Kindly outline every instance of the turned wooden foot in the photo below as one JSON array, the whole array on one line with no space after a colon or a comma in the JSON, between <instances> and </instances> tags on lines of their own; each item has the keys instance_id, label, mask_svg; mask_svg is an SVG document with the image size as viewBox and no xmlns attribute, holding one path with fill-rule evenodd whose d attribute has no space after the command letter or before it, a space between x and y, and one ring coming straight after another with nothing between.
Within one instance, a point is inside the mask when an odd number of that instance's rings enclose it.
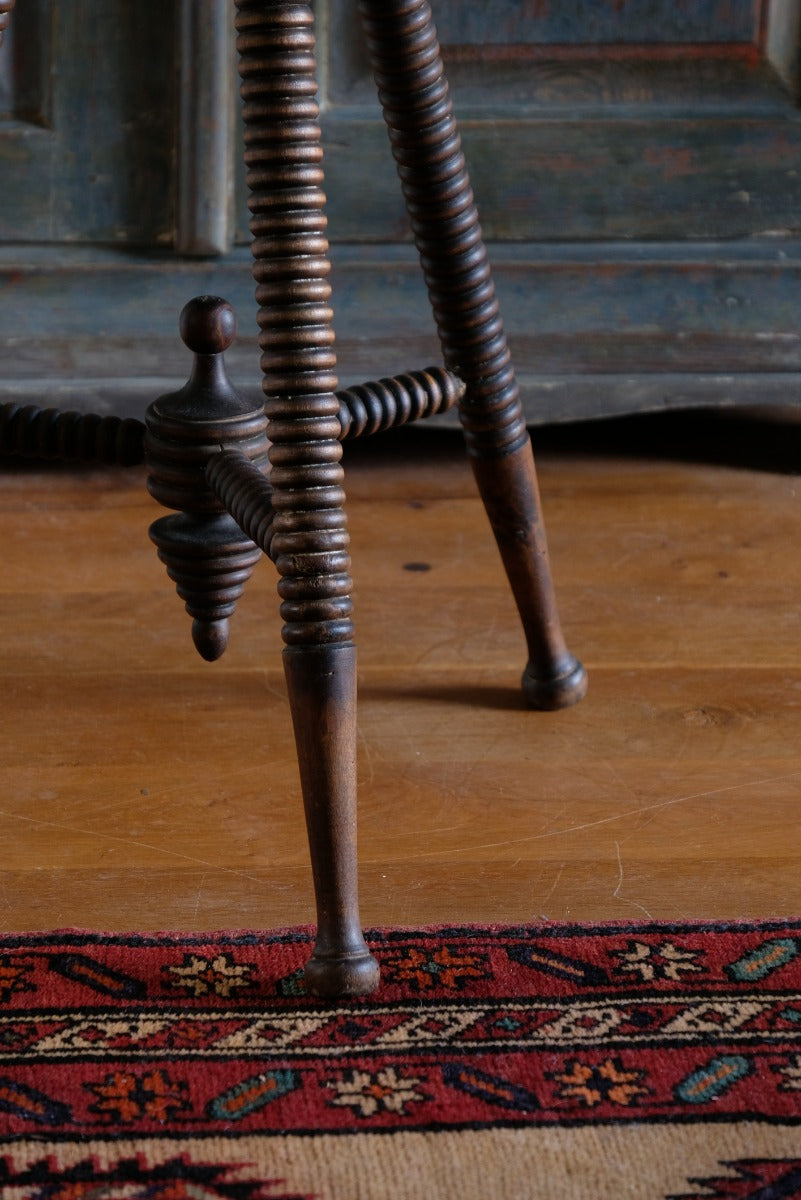
<instances>
[{"instance_id":1,"label":"turned wooden foot","mask_svg":"<svg viewBox=\"0 0 801 1200\"><path fill-rule=\"evenodd\" d=\"M284 665L294 725L316 897L318 923L316 944L305 973L308 988L320 995L357 995L373 990L378 982L378 965L367 949L361 930L357 903L356 812L356 647L347 643L327 646L291 646L284 651Z\"/></svg>"}]
</instances>

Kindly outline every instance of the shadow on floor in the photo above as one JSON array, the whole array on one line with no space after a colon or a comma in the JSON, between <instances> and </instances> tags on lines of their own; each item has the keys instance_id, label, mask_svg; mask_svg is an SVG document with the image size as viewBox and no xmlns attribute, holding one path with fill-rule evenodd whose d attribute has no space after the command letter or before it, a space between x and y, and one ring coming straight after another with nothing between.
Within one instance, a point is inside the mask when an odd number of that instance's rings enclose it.
<instances>
[{"instance_id":1,"label":"shadow on floor","mask_svg":"<svg viewBox=\"0 0 801 1200\"><path fill-rule=\"evenodd\" d=\"M572 423L535 426L531 430L536 455L606 456L715 465L793 475L801 474L801 410L742 408L658 412ZM432 456L444 462L460 459L464 452L461 431L452 424L423 423L346 445L347 460L391 463L410 454Z\"/></svg>"},{"instance_id":2,"label":"shadow on floor","mask_svg":"<svg viewBox=\"0 0 801 1200\"><path fill-rule=\"evenodd\" d=\"M652 413L560 426L549 426L532 430L536 452L622 456L734 467L785 474L801 474L801 414L789 409L776 410L740 409L735 408Z\"/></svg>"},{"instance_id":3,"label":"shadow on floor","mask_svg":"<svg viewBox=\"0 0 801 1200\"><path fill-rule=\"evenodd\" d=\"M801 474L801 408L764 408L669 411L562 424L535 426L531 430L536 454L623 457L715 465L794 475ZM425 422L347 444L346 460L392 463L409 455L429 454L442 461L459 460L464 453L462 435L451 414L447 424ZM79 471L94 477L119 468L0 455L0 464L4 474L43 469Z\"/></svg>"}]
</instances>

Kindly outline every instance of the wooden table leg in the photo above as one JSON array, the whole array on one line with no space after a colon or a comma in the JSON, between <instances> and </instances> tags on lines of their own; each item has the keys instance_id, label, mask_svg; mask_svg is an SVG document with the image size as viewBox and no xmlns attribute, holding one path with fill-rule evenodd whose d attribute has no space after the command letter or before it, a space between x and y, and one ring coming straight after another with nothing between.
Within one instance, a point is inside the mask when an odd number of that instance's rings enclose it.
<instances>
[{"instance_id":1,"label":"wooden table leg","mask_svg":"<svg viewBox=\"0 0 801 1200\"><path fill-rule=\"evenodd\" d=\"M378 969L363 940L357 908L355 747L356 675L351 613L349 539L345 515L332 319L315 62L313 18L310 4L237 0L238 45L244 102L245 138L264 388L269 425L273 523L271 551L280 575L285 667L298 751L318 910L318 937L306 974L308 986L320 994L351 995L369 991L378 983Z\"/></svg>"},{"instance_id":2,"label":"wooden table leg","mask_svg":"<svg viewBox=\"0 0 801 1200\"><path fill-rule=\"evenodd\" d=\"M556 608L532 450L454 116L431 12L427 0L359 0L371 61L447 366L468 384L459 409L475 476L516 599L528 645L528 661L522 680L525 698L532 707L554 709L577 702L587 690L585 670L566 648Z\"/></svg>"}]
</instances>

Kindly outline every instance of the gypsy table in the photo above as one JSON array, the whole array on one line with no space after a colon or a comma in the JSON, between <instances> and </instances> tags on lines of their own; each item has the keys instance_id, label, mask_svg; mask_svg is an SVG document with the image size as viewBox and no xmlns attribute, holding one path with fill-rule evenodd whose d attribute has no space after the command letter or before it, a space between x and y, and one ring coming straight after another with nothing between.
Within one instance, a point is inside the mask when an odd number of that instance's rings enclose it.
<instances>
[{"instance_id":1,"label":"gypsy table","mask_svg":"<svg viewBox=\"0 0 801 1200\"><path fill-rule=\"evenodd\" d=\"M360 0L372 66L442 348L444 365L337 393L312 8L295 0L236 0L239 64L244 103L245 143L264 404L256 408L237 393L226 376L222 353L235 337L235 314L222 298L205 296L189 302L181 315L181 336L196 358L186 387L151 404L145 422L31 407L0 406L0 449L6 453L147 465L149 491L177 513L155 521L150 534L193 619L193 637L200 654L213 661L224 652L234 604L262 550L278 567L287 684L297 747L317 905L318 939L305 973L308 988L322 995L357 995L375 988L379 970L365 943L359 921L356 876L356 664L341 442L344 437L379 431L457 403L473 470L519 611L529 652L521 687L530 707L550 710L577 702L586 690L586 673L565 645L555 605L531 447L452 108L430 7L425 0ZM0 37L15 1L0 0Z\"/></svg>"}]
</instances>

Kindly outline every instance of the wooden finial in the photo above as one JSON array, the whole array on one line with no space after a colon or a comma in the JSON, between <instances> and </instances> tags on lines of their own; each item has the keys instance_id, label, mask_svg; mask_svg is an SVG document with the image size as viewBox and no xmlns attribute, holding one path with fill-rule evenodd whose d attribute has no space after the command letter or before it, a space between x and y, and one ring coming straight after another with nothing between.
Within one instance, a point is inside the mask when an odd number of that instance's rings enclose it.
<instances>
[{"instance_id":1,"label":"wooden finial","mask_svg":"<svg viewBox=\"0 0 801 1200\"><path fill-rule=\"evenodd\" d=\"M232 306L224 298L208 295L192 298L184 307L179 317L179 329L181 338L188 349L197 355L208 355L221 354L230 347L236 337L237 327L236 315Z\"/></svg>"},{"instance_id":2,"label":"wooden finial","mask_svg":"<svg viewBox=\"0 0 801 1200\"><path fill-rule=\"evenodd\" d=\"M195 357L190 378L182 389L158 399L147 411L145 447L149 491L164 505L179 512L159 519L151 526L150 535L193 620L192 637L201 656L212 662L226 649L229 618L261 552L221 505L205 478L206 464L223 447L236 449L259 468L267 462L266 420L262 407L244 398L230 383L222 356L236 336L236 316L229 302L217 296L199 296L185 306L180 317L181 338Z\"/></svg>"}]
</instances>

